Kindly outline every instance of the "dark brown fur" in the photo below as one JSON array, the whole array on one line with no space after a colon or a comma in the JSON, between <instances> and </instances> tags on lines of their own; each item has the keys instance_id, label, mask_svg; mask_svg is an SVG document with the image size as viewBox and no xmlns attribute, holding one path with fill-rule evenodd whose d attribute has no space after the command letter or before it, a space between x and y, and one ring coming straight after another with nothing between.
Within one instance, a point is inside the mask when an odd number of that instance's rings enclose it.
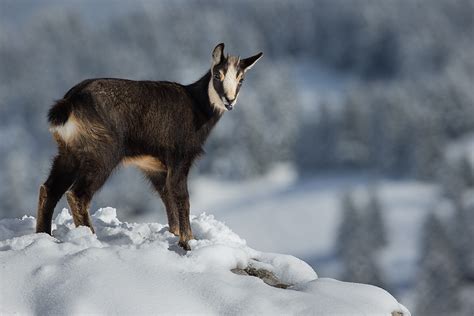
<instances>
[{"instance_id":1,"label":"dark brown fur","mask_svg":"<svg viewBox=\"0 0 474 316\"><path fill-rule=\"evenodd\" d=\"M48 115L54 136L58 144L58 154L54 160L50 174L46 182L41 186L38 207L37 232L51 233L51 221L55 206L63 194L68 190L66 196L72 211L75 224L89 226L93 230L89 216L88 209L92 197L101 187L115 168L123 162L133 163L141 169L160 195L166 207L170 231L180 237L179 245L189 250L188 240L193 238L189 221L189 198L187 186L187 177L194 160L203 153L202 147L210 132L221 117L222 112L216 110L210 102L207 91L211 76L210 71L199 80L188 86L166 81L135 81L119 79L94 79L83 81L68 91L65 96L52 107ZM63 128L67 124L74 125L74 131L69 139L59 132L57 128Z\"/></svg>"}]
</instances>

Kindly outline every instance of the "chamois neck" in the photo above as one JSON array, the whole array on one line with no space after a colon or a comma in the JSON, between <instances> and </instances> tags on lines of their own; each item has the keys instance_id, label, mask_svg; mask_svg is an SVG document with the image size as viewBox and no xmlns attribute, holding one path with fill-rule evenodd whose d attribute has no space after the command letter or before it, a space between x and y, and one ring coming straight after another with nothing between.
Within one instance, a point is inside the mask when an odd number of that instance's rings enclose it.
<instances>
[{"instance_id":1,"label":"chamois neck","mask_svg":"<svg viewBox=\"0 0 474 316\"><path fill-rule=\"evenodd\" d=\"M201 131L206 137L216 124L222 116L222 112L218 111L211 103L208 92L209 84L212 75L210 70L197 81L189 85L184 86L193 100L194 102L194 107L197 115L195 117L195 122L197 129Z\"/></svg>"},{"instance_id":2,"label":"chamois neck","mask_svg":"<svg viewBox=\"0 0 474 316\"><path fill-rule=\"evenodd\" d=\"M209 98L208 89L209 83L211 79L211 71L209 70L208 72L195 82L187 86L186 87L188 91L194 100L198 104L196 104L203 113L210 118L216 115L220 116L221 114L220 112L215 110L215 109L211 103Z\"/></svg>"}]
</instances>

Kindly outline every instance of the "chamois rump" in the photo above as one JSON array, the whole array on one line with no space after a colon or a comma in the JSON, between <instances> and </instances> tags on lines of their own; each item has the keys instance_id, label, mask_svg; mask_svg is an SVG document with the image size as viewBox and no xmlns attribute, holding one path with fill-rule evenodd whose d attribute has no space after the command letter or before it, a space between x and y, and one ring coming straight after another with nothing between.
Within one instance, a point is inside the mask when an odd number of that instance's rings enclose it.
<instances>
[{"instance_id":1,"label":"chamois rump","mask_svg":"<svg viewBox=\"0 0 474 316\"><path fill-rule=\"evenodd\" d=\"M94 232L88 211L91 199L118 165L135 165L144 173L160 196L166 208L170 232L179 236L179 246L189 251L188 241L193 238L189 220L189 198L187 186L187 177L194 160L203 153L202 147L209 134L224 112L234 108L246 72L261 58L262 52L244 59L234 56L224 56L224 43L214 47L210 70L197 81L189 85L165 81L136 81L110 78L85 80L72 88L49 110L48 117L51 132L58 146L58 153L53 162L49 176L44 184L40 185L36 231L51 234L51 222L55 206L65 192L76 226L88 226Z\"/></svg>"}]
</instances>

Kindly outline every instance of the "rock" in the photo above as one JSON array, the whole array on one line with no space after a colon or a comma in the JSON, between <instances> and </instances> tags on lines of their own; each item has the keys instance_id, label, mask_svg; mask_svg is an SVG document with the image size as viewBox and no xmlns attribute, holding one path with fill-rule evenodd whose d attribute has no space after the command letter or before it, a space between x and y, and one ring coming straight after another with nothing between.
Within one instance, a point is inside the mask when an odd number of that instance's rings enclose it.
<instances>
[{"instance_id":1,"label":"rock","mask_svg":"<svg viewBox=\"0 0 474 316\"><path fill-rule=\"evenodd\" d=\"M274 287L285 289L289 287L290 285L282 283L273 273L267 270L263 269L257 269L253 267L249 266L244 269L239 268L235 268L231 270L234 273L240 275L245 275L257 277L267 284ZM400 316L398 315L392 315L395 316Z\"/></svg>"}]
</instances>

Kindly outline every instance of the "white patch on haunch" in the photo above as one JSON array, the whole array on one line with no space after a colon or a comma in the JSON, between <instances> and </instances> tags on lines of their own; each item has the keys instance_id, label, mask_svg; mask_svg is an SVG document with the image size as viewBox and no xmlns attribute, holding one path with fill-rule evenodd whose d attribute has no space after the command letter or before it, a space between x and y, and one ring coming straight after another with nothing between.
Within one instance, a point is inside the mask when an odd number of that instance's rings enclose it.
<instances>
[{"instance_id":1,"label":"white patch on haunch","mask_svg":"<svg viewBox=\"0 0 474 316\"><path fill-rule=\"evenodd\" d=\"M57 141L65 142L67 144L71 144L71 145L79 140L87 140L108 142L111 141L111 137L107 129L101 124L96 122L94 123L86 121L78 118L72 113L69 117L67 121L62 125L54 125L50 127L50 130Z\"/></svg>"},{"instance_id":2,"label":"white patch on haunch","mask_svg":"<svg viewBox=\"0 0 474 316\"><path fill-rule=\"evenodd\" d=\"M68 119L65 124L57 126L52 126L50 127L50 131L57 134L63 141L67 143L72 141L76 136L77 135L79 130L79 126L77 121L74 115L71 115Z\"/></svg>"}]
</instances>

